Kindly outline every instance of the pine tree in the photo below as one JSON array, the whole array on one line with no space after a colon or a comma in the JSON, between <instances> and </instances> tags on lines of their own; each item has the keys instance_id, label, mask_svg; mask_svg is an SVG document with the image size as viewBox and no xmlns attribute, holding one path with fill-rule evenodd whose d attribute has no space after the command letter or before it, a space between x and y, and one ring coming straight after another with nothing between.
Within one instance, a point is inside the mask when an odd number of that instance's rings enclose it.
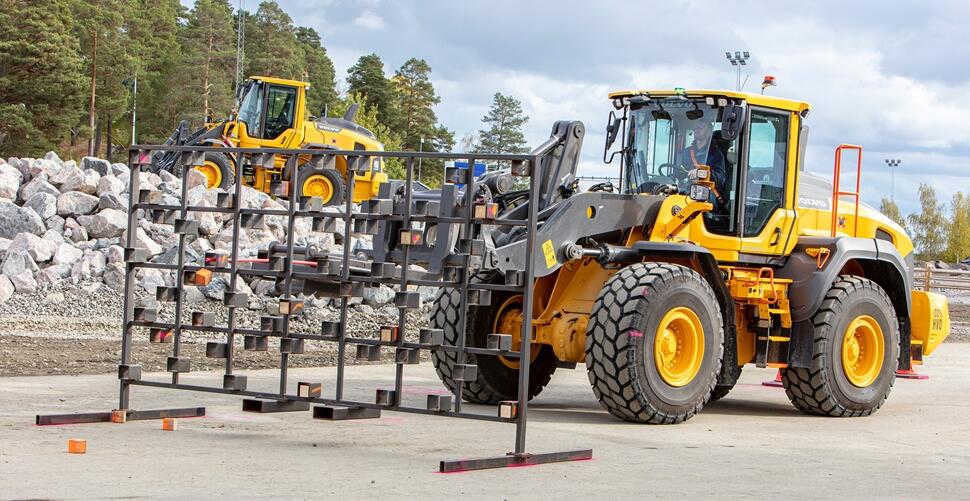
<instances>
[{"instance_id":1,"label":"pine tree","mask_svg":"<svg viewBox=\"0 0 970 501\"><path fill-rule=\"evenodd\" d=\"M898 206L893 200L882 197L879 211L886 216L901 226L905 230L907 226L905 220L901 214Z\"/></svg>"},{"instance_id":2,"label":"pine tree","mask_svg":"<svg viewBox=\"0 0 970 501\"><path fill-rule=\"evenodd\" d=\"M423 59L411 58L406 61L396 72L392 80L397 98L397 117L392 128L400 134L405 150L441 151L449 151L454 146L454 132L439 124L433 108L440 100L430 79L431 67ZM421 181L433 187L439 186L443 175L443 163L439 161L423 161Z\"/></svg>"},{"instance_id":3,"label":"pine tree","mask_svg":"<svg viewBox=\"0 0 970 501\"><path fill-rule=\"evenodd\" d=\"M475 151L485 153L519 153L527 151L526 141L521 127L529 120L523 113L521 102L511 96L507 96L497 92L493 98L493 103L487 114L481 120L489 128L479 130L480 142L476 147Z\"/></svg>"},{"instance_id":4,"label":"pine tree","mask_svg":"<svg viewBox=\"0 0 970 501\"><path fill-rule=\"evenodd\" d=\"M321 42L320 36L314 29L305 27L297 27L295 33L303 51L304 67L304 80L311 82L307 95L307 102L310 114L323 116L325 109L331 108L336 104L337 96L334 66Z\"/></svg>"},{"instance_id":5,"label":"pine tree","mask_svg":"<svg viewBox=\"0 0 970 501\"><path fill-rule=\"evenodd\" d=\"M138 86L137 106L138 110L138 139L143 143L161 141L173 127L186 108L177 91L184 86L184 78L193 76L185 71L186 67L198 67L184 64L179 36L181 29L180 21L186 17L186 10L178 0L139 0L138 14L127 19L127 32L129 50L133 55ZM117 127L118 136L131 142L130 127ZM117 118L119 122L129 125L130 115ZM126 109L131 110L130 100Z\"/></svg>"},{"instance_id":6,"label":"pine tree","mask_svg":"<svg viewBox=\"0 0 970 501\"><path fill-rule=\"evenodd\" d=\"M254 22L246 24L246 46L247 76L258 75L292 79L303 79L303 50L296 37L291 17L274 1L263 1L256 11Z\"/></svg>"},{"instance_id":7,"label":"pine tree","mask_svg":"<svg viewBox=\"0 0 970 501\"><path fill-rule=\"evenodd\" d=\"M930 185L920 184L919 191L921 210L920 214L912 214L908 216L909 225L915 246L923 259L940 259L945 250L948 225L941 205L937 200L935 191Z\"/></svg>"},{"instance_id":8,"label":"pine tree","mask_svg":"<svg viewBox=\"0 0 970 501\"><path fill-rule=\"evenodd\" d=\"M376 109L377 115L381 123L390 127L395 125L396 110L394 89L389 79L385 77L383 62L377 54L372 53L360 57L356 63L348 71L347 83L349 94L362 96L368 107Z\"/></svg>"},{"instance_id":9,"label":"pine tree","mask_svg":"<svg viewBox=\"0 0 970 501\"><path fill-rule=\"evenodd\" d=\"M42 2L27 0L6 0L0 3L0 66L0 153L17 156L38 155L48 150L56 149L60 143L68 138L71 128L80 117L83 109L84 82L79 79L83 68L77 40L73 35L73 20L67 0L53 0Z\"/></svg>"},{"instance_id":10,"label":"pine tree","mask_svg":"<svg viewBox=\"0 0 970 501\"><path fill-rule=\"evenodd\" d=\"M952 262L957 262L965 259L970 258L970 197L958 191L954 195L951 204L951 217L947 234L945 260Z\"/></svg>"},{"instance_id":11,"label":"pine tree","mask_svg":"<svg viewBox=\"0 0 970 501\"><path fill-rule=\"evenodd\" d=\"M100 154L102 137L106 136L110 143L113 133L112 122L124 113L129 97L129 92L123 81L134 74L136 67L136 59L130 50L125 19L136 15L138 7L136 0L74 0L73 7L76 21L75 28L81 47L81 54L85 58L86 68L85 73L89 83L88 96L88 133L90 138L88 154Z\"/></svg>"},{"instance_id":12,"label":"pine tree","mask_svg":"<svg viewBox=\"0 0 970 501\"><path fill-rule=\"evenodd\" d=\"M209 116L226 117L232 106L235 81L236 36L234 28L234 18L228 0L197 0L182 36L183 66L193 71L183 72L183 79L179 86L183 97L179 100L184 106L182 118L191 118L197 127Z\"/></svg>"}]
</instances>

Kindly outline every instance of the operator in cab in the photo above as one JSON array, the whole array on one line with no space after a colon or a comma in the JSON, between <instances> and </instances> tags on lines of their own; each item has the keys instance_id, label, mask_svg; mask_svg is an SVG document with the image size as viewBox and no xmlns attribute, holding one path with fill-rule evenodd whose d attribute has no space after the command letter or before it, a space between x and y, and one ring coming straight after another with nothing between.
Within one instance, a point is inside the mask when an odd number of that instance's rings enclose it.
<instances>
[{"instance_id":1,"label":"operator in cab","mask_svg":"<svg viewBox=\"0 0 970 501\"><path fill-rule=\"evenodd\" d=\"M718 146L714 138L713 124L701 118L692 125L692 143L682 151L679 160L680 167L689 173L689 179L696 179L696 169L703 164L710 167L712 180L715 186L712 196L715 200L715 210L724 208L727 200L723 194L725 190L727 178L726 167L727 161L725 155Z\"/></svg>"}]
</instances>

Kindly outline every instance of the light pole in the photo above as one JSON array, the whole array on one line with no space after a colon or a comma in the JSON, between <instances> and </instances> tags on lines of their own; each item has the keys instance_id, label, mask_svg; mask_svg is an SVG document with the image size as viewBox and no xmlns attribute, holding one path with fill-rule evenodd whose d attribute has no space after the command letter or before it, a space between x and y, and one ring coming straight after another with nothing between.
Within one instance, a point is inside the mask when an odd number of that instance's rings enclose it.
<instances>
[{"instance_id":1,"label":"light pole","mask_svg":"<svg viewBox=\"0 0 970 501\"><path fill-rule=\"evenodd\" d=\"M123 81L123 84L129 87L132 91L132 107L131 130L131 145L136 144L136 115L137 93L137 76Z\"/></svg>"},{"instance_id":2,"label":"light pole","mask_svg":"<svg viewBox=\"0 0 970 501\"><path fill-rule=\"evenodd\" d=\"M895 202L894 201L894 178L895 168L901 164L901 159L885 159L886 164L890 167L891 171L891 201Z\"/></svg>"},{"instance_id":3,"label":"light pole","mask_svg":"<svg viewBox=\"0 0 970 501\"><path fill-rule=\"evenodd\" d=\"M747 51L735 51L733 54L727 50L725 53L726 57L731 64L737 68L737 76L736 80L737 90L741 91L741 81L740 77L741 71L741 66L745 66L747 61L750 57L750 53Z\"/></svg>"},{"instance_id":4,"label":"light pole","mask_svg":"<svg viewBox=\"0 0 970 501\"><path fill-rule=\"evenodd\" d=\"M421 177L422 159L423 159L420 155L419 158L419 162L417 175L417 179L420 183ZM424 137L421 137L419 143L419 153L423 152Z\"/></svg>"}]
</instances>

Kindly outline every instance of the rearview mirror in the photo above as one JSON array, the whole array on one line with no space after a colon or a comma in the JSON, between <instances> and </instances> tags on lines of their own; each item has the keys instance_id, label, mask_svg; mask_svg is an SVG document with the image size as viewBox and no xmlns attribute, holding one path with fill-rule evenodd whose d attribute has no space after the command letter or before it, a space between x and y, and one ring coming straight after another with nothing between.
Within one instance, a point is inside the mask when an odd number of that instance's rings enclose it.
<instances>
[{"instance_id":1,"label":"rearview mirror","mask_svg":"<svg viewBox=\"0 0 970 501\"><path fill-rule=\"evenodd\" d=\"M744 107L739 105L730 105L723 109L720 134L722 139L729 141L736 139L739 136L744 119Z\"/></svg>"},{"instance_id":2,"label":"rearview mirror","mask_svg":"<svg viewBox=\"0 0 970 501\"><path fill-rule=\"evenodd\" d=\"M609 164L612 160L612 155L607 161L607 154L610 148L614 143L619 133L621 126L621 119L615 116L615 114L612 110L609 115L606 130L607 134L604 149L604 162Z\"/></svg>"}]
</instances>

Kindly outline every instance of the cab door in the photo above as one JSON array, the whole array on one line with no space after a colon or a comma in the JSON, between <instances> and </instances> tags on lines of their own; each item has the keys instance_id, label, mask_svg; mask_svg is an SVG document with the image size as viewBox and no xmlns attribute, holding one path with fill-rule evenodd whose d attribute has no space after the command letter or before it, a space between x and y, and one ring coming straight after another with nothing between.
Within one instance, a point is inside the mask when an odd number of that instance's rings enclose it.
<instances>
[{"instance_id":1,"label":"cab door","mask_svg":"<svg viewBox=\"0 0 970 501\"><path fill-rule=\"evenodd\" d=\"M755 264L770 264L774 257L786 256L796 241L792 236L796 216L794 204L798 120L800 116L791 112L750 106L745 133L740 206L740 248L739 261Z\"/></svg>"}]
</instances>

